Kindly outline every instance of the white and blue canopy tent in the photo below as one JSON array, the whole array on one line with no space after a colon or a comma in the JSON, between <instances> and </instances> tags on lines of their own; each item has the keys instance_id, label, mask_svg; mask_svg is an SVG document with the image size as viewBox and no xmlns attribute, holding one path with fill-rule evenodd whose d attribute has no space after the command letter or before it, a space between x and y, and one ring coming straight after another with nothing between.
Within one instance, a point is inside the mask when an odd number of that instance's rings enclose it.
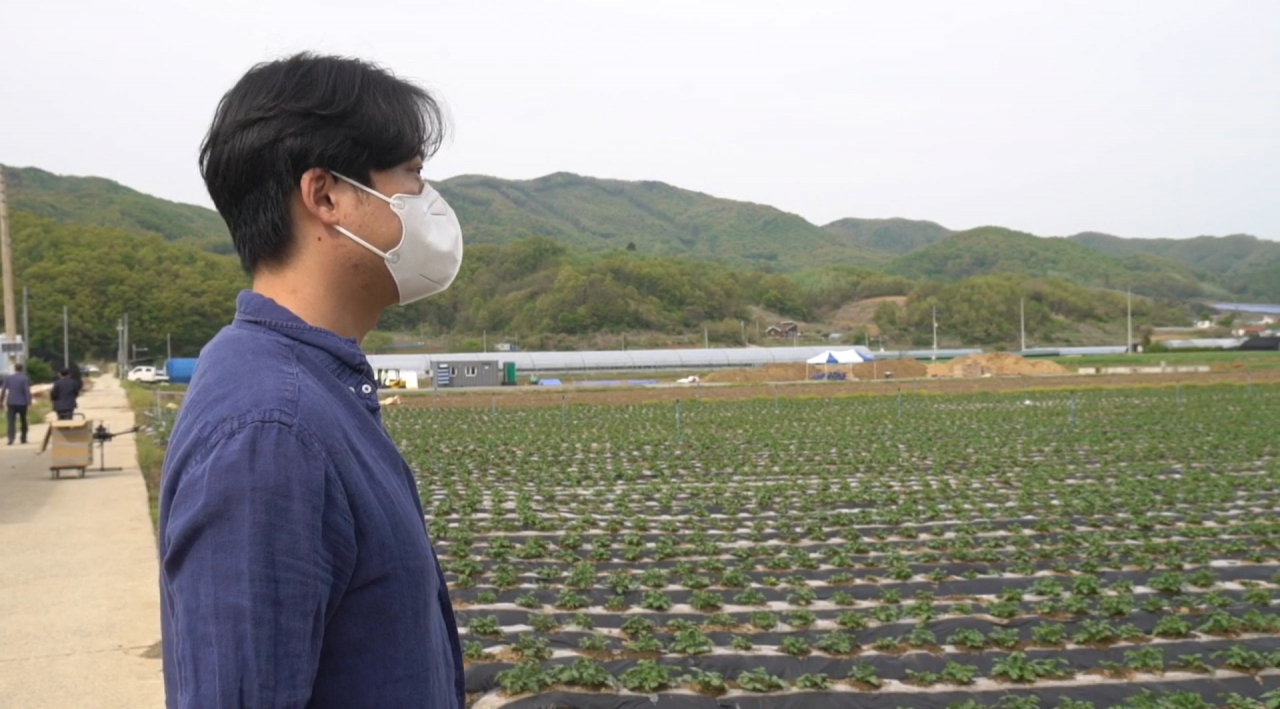
<instances>
[{"instance_id":1,"label":"white and blue canopy tent","mask_svg":"<svg viewBox=\"0 0 1280 709\"><path fill-rule=\"evenodd\" d=\"M875 359L869 352L865 354L853 349L847 350L828 350L820 353L806 360L806 381L809 377L809 365L825 365L842 364L849 365L849 375L852 379L852 365Z\"/></svg>"}]
</instances>

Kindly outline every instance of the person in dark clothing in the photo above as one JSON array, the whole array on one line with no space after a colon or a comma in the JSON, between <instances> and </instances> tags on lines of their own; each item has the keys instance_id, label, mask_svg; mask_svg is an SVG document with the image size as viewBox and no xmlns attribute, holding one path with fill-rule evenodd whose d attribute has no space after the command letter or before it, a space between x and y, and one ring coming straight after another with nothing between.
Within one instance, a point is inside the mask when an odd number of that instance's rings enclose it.
<instances>
[{"instance_id":1,"label":"person in dark clothing","mask_svg":"<svg viewBox=\"0 0 1280 709\"><path fill-rule=\"evenodd\" d=\"M456 215L419 172L442 138L442 113L429 93L360 60L303 54L254 67L223 97L201 150L201 169L211 197L226 223L252 289L239 294L235 319L204 347L169 441L161 479L158 526L163 674L167 708L461 709L466 705L463 659L448 588L427 533L417 479L383 426L375 375L358 345L390 305L406 304L449 288L461 264L462 238Z\"/></svg>"},{"instance_id":2,"label":"person in dark clothing","mask_svg":"<svg viewBox=\"0 0 1280 709\"><path fill-rule=\"evenodd\" d=\"M53 384L50 393L57 419L62 420L68 420L72 418L77 405L77 399L81 389L81 383L72 377L70 370L64 368L60 373L59 377Z\"/></svg>"},{"instance_id":3,"label":"person in dark clothing","mask_svg":"<svg viewBox=\"0 0 1280 709\"><path fill-rule=\"evenodd\" d=\"M24 366L20 364L14 364L14 373L5 378L3 386L0 390L0 406L7 405L7 429L8 445L13 445L15 440L15 419L20 418L21 426L21 443L27 443L28 431L28 408L32 402L32 397L29 380L24 371Z\"/></svg>"}]
</instances>

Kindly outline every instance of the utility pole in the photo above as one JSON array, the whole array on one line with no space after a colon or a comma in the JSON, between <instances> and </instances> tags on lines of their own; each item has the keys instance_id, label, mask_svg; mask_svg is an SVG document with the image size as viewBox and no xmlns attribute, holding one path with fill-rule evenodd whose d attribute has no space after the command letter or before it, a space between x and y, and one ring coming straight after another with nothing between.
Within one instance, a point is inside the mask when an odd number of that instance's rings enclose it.
<instances>
[{"instance_id":1,"label":"utility pole","mask_svg":"<svg viewBox=\"0 0 1280 709\"><path fill-rule=\"evenodd\" d=\"M69 336L68 313L68 307L64 305L62 314L63 326L64 352L64 368L69 369L70 367L69 354Z\"/></svg>"},{"instance_id":2,"label":"utility pole","mask_svg":"<svg viewBox=\"0 0 1280 709\"><path fill-rule=\"evenodd\" d=\"M23 292L23 361L26 362L29 358L29 323L28 314L29 310L28 305L28 288L24 285Z\"/></svg>"},{"instance_id":3,"label":"utility pole","mask_svg":"<svg viewBox=\"0 0 1280 709\"><path fill-rule=\"evenodd\" d=\"M6 341L13 343L16 339L16 322L13 283L11 241L9 230L5 183L2 166L0 169L0 274L3 278L4 324Z\"/></svg>"},{"instance_id":4,"label":"utility pole","mask_svg":"<svg viewBox=\"0 0 1280 709\"><path fill-rule=\"evenodd\" d=\"M483 352L487 353L487 330L482 330L482 348Z\"/></svg>"},{"instance_id":5,"label":"utility pole","mask_svg":"<svg viewBox=\"0 0 1280 709\"><path fill-rule=\"evenodd\" d=\"M1027 348L1026 344L1025 321L1025 298L1020 298L1020 321L1021 343L1021 351L1025 354Z\"/></svg>"},{"instance_id":6,"label":"utility pole","mask_svg":"<svg viewBox=\"0 0 1280 709\"><path fill-rule=\"evenodd\" d=\"M933 340L933 347L932 360L936 362L938 348L937 339L937 327L936 306L932 306L932 318Z\"/></svg>"},{"instance_id":7,"label":"utility pole","mask_svg":"<svg viewBox=\"0 0 1280 709\"><path fill-rule=\"evenodd\" d=\"M740 327L741 325L743 343L744 347L749 344L747 340L745 325L745 320L740 320Z\"/></svg>"},{"instance_id":8,"label":"utility pole","mask_svg":"<svg viewBox=\"0 0 1280 709\"><path fill-rule=\"evenodd\" d=\"M709 349L709 335L708 328L704 328L704 349Z\"/></svg>"},{"instance_id":9,"label":"utility pole","mask_svg":"<svg viewBox=\"0 0 1280 709\"><path fill-rule=\"evenodd\" d=\"M117 376L122 382L126 374L124 370L123 355L123 319L118 317L117 326L117 333L118 337L117 348Z\"/></svg>"},{"instance_id":10,"label":"utility pole","mask_svg":"<svg viewBox=\"0 0 1280 709\"><path fill-rule=\"evenodd\" d=\"M171 333L166 333L166 361L172 359Z\"/></svg>"},{"instance_id":11,"label":"utility pole","mask_svg":"<svg viewBox=\"0 0 1280 709\"><path fill-rule=\"evenodd\" d=\"M1131 289L1126 292L1127 302L1127 329L1126 354L1130 354L1133 348L1132 327Z\"/></svg>"}]
</instances>

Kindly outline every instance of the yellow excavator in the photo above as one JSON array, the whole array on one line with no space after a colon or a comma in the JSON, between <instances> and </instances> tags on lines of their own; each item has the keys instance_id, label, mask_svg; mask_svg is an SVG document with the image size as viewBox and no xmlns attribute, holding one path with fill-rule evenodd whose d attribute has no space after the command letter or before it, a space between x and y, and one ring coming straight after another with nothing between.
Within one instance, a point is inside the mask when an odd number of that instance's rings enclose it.
<instances>
[{"instance_id":1,"label":"yellow excavator","mask_svg":"<svg viewBox=\"0 0 1280 709\"><path fill-rule=\"evenodd\" d=\"M407 384L399 369L381 369L377 371L377 377L380 388L387 389L403 389L407 388Z\"/></svg>"}]
</instances>

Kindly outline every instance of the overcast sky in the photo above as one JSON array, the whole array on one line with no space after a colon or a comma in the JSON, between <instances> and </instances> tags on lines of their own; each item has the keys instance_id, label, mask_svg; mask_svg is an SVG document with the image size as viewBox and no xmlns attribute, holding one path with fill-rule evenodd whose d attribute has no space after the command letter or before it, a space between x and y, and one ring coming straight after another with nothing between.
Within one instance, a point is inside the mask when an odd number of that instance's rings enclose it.
<instances>
[{"instance_id":1,"label":"overcast sky","mask_svg":"<svg viewBox=\"0 0 1280 709\"><path fill-rule=\"evenodd\" d=\"M439 93L453 117L453 136L427 170L432 180L470 172L525 180L556 171L630 180L657 180L723 197L769 204L821 224L846 216L927 218L956 229L994 223L1048 236L1095 229L1123 236L1173 237L1244 232L1280 240L1280 1L1107 2L750 2L746 0L512 1L69 0L64 2L7 2L0 15L0 164L38 166L58 173L103 176L168 199L211 205L196 170L196 151L218 99L251 64L304 49L370 58Z\"/></svg>"}]
</instances>

